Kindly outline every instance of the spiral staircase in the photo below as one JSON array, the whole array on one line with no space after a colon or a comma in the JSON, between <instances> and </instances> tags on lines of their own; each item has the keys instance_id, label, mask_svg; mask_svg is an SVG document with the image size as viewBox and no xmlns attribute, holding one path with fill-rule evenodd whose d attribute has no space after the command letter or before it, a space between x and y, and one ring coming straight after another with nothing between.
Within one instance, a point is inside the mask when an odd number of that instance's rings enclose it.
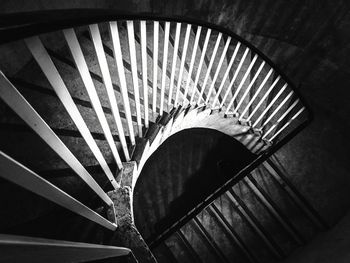
<instances>
[{"instance_id":1,"label":"spiral staircase","mask_svg":"<svg viewBox=\"0 0 350 263\"><path fill-rule=\"evenodd\" d=\"M158 19L154 17L137 17L133 18L98 19L52 26L49 22L39 33L22 31L14 37L3 38L1 47L0 104L1 127L0 148L1 192L4 211L1 217L1 236L0 245L5 252L1 262L20 262L29 257L36 257L38 263L50 260L57 262L107 262L112 259L116 262L236 262L272 262L281 259L327 226L287 179L273 154L307 125L311 120L311 113L295 88L270 60L247 42L223 28L191 21ZM224 177L219 177L220 171L213 170L199 188L201 194L189 193L189 202L159 226L159 221L166 216L166 205L154 207L165 196L172 201L184 194L182 186L171 192L161 188L164 184L173 185L171 173L165 178L141 177L154 161L157 165L162 156L168 156L167 162L170 167L175 160L181 159L179 170L183 174L190 174L189 164L198 165L201 158L195 155L216 144L215 138L222 138L226 146L233 142L239 160L233 169L228 158ZM204 132L208 136L208 130L216 132L200 146L184 147L193 144L192 132ZM272 221L264 222L258 216L267 212L281 229L269 231ZM166 145L172 142L176 145L176 138L184 142L172 153ZM281 200L289 203L293 209L283 212L277 204ZM293 216L293 211L303 211L301 218ZM59 256L53 259L50 249ZM180 158L191 153L191 159ZM266 190L264 180L271 182Z\"/></svg>"}]
</instances>

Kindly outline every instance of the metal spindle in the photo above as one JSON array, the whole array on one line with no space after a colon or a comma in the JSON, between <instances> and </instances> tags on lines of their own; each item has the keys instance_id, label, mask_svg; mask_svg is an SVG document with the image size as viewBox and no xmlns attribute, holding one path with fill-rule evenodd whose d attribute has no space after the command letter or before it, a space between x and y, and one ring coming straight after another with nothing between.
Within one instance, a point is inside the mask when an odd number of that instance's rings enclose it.
<instances>
[{"instance_id":1,"label":"metal spindle","mask_svg":"<svg viewBox=\"0 0 350 263\"><path fill-rule=\"evenodd\" d=\"M216 81L218 77L223 63L225 58L226 58L227 51L231 41L231 37L228 37L227 39L222 53L217 66L216 71L213 78L210 86L209 89L205 103L208 104L211 96L211 94L214 88Z\"/></svg>"},{"instance_id":2,"label":"metal spindle","mask_svg":"<svg viewBox=\"0 0 350 263\"><path fill-rule=\"evenodd\" d=\"M176 25L175 40L173 50L172 67L170 80L170 84L168 98L168 110L170 110L171 103L174 84L175 74L176 67L178 55L178 51L180 35L181 27L181 23L177 23Z\"/></svg>"},{"instance_id":3,"label":"metal spindle","mask_svg":"<svg viewBox=\"0 0 350 263\"><path fill-rule=\"evenodd\" d=\"M197 85L198 85L198 83L200 75L202 69L205 56L211 33L211 29L208 28L207 31L204 43L203 48L201 51L201 55L199 63L197 70L197 71L193 88L193 90L190 101L190 104L192 104L194 97Z\"/></svg>"},{"instance_id":4,"label":"metal spindle","mask_svg":"<svg viewBox=\"0 0 350 263\"><path fill-rule=\"evenodd\" d=\"M206 74L203 82L201 91L197 100L197 105L199 105L201 100L202 98L203 100L203 95L210 75L213 64L215 60L217 51L219 47L222 36L222 33L219 33L215 44L213 52L211 56L210 62L209 63Z\"/></svg>"},{"instance_id":5,"label":"metal spindle","mask_svg":"<svg viewBox=\"0 0 350 263\"><path fill-rule=\"evenodd\" d=\"M148 82L147 62L147 42L146 37L147 33L146 28L146 21L140 21L141 41L141 49L142 69L142 76L143 90L144 110L144 122L146 130L149 126L149 117L148 92L148 85L147 80Z\"/></svg>"},{"instance_id":6,"label":"metal spindle","mask_svg":"<svg viewBox=\"0 0 350 263\"><path fill-rule=\"evenodd\" d=\"M93 82L81 48L76 35L74 29L64 29L63 33L69 48L84 85L92 104L93 108L96 113L99 122L112 152L114 158L120 169L122 168L122 164L112 134L105 116L95 87ZM110 179L115 177L110 173L109 174Z\"/></svg>"},{"instance_id":7,"label":"metal spindle","mask_svg":"<svg viewBox=\"0 0 350 263\"><path fill-rule=\"evenodd\" d=\"M241 81L232 98L227 108L225 113L227 114L232 106L235 100L238 95L238 94L242 88L246 80L250 73L252 68L254 65L256 61L258 56L256 54L248 67L248 68L243 77Z\"/></svg>"},{"instance_id":8,"label":"metal spindle","mask_svg":"<svg viewBox=\"0 0 350 263\"><path fill-rule=\"evenodd\" d=\"M226 72L225 72L222 80L218 90L212 104L212 108L216 106L215 105L217 101L218 100L229 74L234 62L238 52L241 45L241 44L239 41L236 46L232 56L231 57L229 64L227 67ZM222 103L220 102L219 102L220 104Z\"/></svg>"},{"instance_id":9,"label":"metal spindle","mask_svg":"<svg viewBox=\"0 0 350 263\"><path fill-rule=\"evenodd\" d=\"M281 133L284 129L290 125L292 121L296 119L306 108L304 107L298 111L288 122L284 124L284 126L279 129L270 139L267 140L270 141L271 141Z\"/></svg>"},{"instance_id":10,"label":"metal spindle","mask_svg":"<svg viewBox=\"0 0 350 263\"><path fill-rule=\"evenodd\" d=\"M285 118L288 114L297 104L300 100L298 98L284 113L277 121L274 125L272 125L270 129L266 132L262 138L263 139L265 139L278 124ZM300 111L299 115L301 113Z\"/></svg>"},{"instance_id":11,"label":"metal spindle","mask_svg":"<svg viewBox=\"0 0 350 263\"><path fill-rule=\"evenodd\" d=\"M249 52L249 48L247 46L245 50L245 51L241 59L236 71L228 87L220 105L220 108L222 108L229 94L232 90L232 88L237 77L246 58Z\"/></svg>"},{"instance_id":12,"label":"metal spindle","mask_svg":"<svg viewBox=\"0 0 350 263\"><path fill-rule=\"evenodd\" d=\"M273 105L275 102L277 100L287 87L287 84L285 84L279 91L273 99L269 104L264 110L259 117L252 126L253 127L254 127L258 124L268 111Z\"/></svg>"},{"instance_id":13,"label":"metal spindle","mask_svg":"<svg viewBox=\"0 0 350 263\"><path fill-rule=\"evenodd\" d=\"M262 89L265 85L267 81L273 72L273 69L271 68L258 88L255 92L255 93L248 103L244 110L239 118L240 122L242 120L245 114L249 109L250 107L257 97Z\"/></svg>"},{"instance_id":14,"label":"metal spindle","mask_svg":"<svg viewBox=\"0 0 350 263\"><path fill-rule=\"evenodd\" d=\"M260 74L262 70L265 65L265 61L263 61L255 74L249 85L245 91L242 97L238 103L234 111L234 114L237 113L244 100L249 93L252 87L255 83L255 82Z\"/></svg>"},{"instance_id":15,"label":"metal spindle","mask_svg":"<svg viewBox=\"0 0 350 263\"><path fill-rule=\"evenodd\" d=\"M177 86L174 104L175 107L177 107L178 103L178 99L181 87L182 82L182 78L184 69L184 63L185 65L187 51L189 40L191 30L191 26L192 25L188 24L186 30L184 43L183 47L181 60L180 64L180 68L177 82ZM184 96L184 100L186 99Z\"/></svg>"},{"instance_id":16,"label":"metal spindle","mask_svg":"<svg viewBox=\"0 0 350 263\"><path fill-rule=\"evenodd\" d=\"M142 131L141 114L140 97L139 92L138 73L137 69L135 40L134 33L134 26L133 21L127 21L127 26L128 40L130 57L131 67L132 78L133 82L133 86L135 101L136 111L136 115L138 130L138 135L141 139L142 135Z\"/></svg>"},{"instance_id":17,"label":"metal spindle","mask_svg":"<svg viewBox=\"0 0 350 263\"><path fill-rule=\"evenodd\" d=\"M90 220L104 227L113 231L117 228L116 224L109 221L77 200L54 185L15 160L1 151L0 152L0 177L1 177L32 192L65 208Z\"/></svg>"},{"instance_id":18,"label":"metal spindle","mask_svg":"<svg viewBox=\"0 0 350 263\"><path fill-rule=\"evenodd\" d=\"M118 134L126 161L130 161L130 157L125 136L122 123L119 112L118 105L114 91L109 69L104 51L101 37L99 29L97 23L89 26L91 36L95 49L102 74L103 81L106 89L112 112L117 128Z\"/></svg>"},{"instance_id":19,"label":"metal spindle","mask_svg":"<svg viewBox=\"0 0 350 263\"><path fill-rule=\"evenodd\" d=\"M282 77L278 76L270 87L264 95L260 100L258 104L256 105L254 109L248 117L247 120L248 122L257 111L268 96L276 85L280 79Z\"/></svg>"},{"instance_id":20,"label":"metal spindle","mask_svg":"<svg viewBox=\"0 0 350 263\"><path fill-rule=\"evenodd\" d=\"M278 112L287 101L293 96L294 92L292 91L290 91L288 95L285 98L278 106L274 111L266 120L262 125L260 128L262 129L263 128L267 125L270 121Z\"/></svg>"},{"instance_id":21,"label":"metal spindle","mask_svg":"<svg viewBox=\"0 0 350 263\"><path fill-rule=\"evenodd\" d=\"M170 26L170 22L165 22L164 44L163 57L162 71L161 84L161 90L160 109L160 114L162 117L164 106L164 96L165 92L166 74L167 69L168 51L169 42Z\"/></svg>"},{"instance_id":22,"label":"metal spindle","mask_svg":"<svg viewBox=\"0 0 350 263\"><path fill-rule=\"evenodd\" d=\"M123 100L123 104L126 117L129 134L129 137L132 145L135 145L135 138L134 131L131 114L130 105L125 75L123 60L120 43L120 41L117 22L110 22L109 24L110 28L110 32L112 40L114 56L116 61L118 74L120 83L120 88Z\"/></svg>"},{"instance_id":23,"label":"metal spindle","mask_svg":"<svg viewBox=\"0 0 350 263\"><path fill-rule=\"evenodd\" d=\"M72 169L108 206L113 205L113 203L104 191L96 182L93 178L66 146L29 103L18 91L0 71L0 96L3 101L20 117L55 151ZM36 42L35 38L27 41L30 48ZM63 81L56 77L55 80L58 84L62 85ZM62 88L60 95L64 95L66 90ZM39 56L38 60L47 59L43 56ZM76 124L84 126L86 124L77 122ZM52 76L54 76L53 72L51 72ZM48 78L52 81L54 79ZM35 51L33 53L37 55ZM66 100L64 100L65 104Z\"/></svg>"},{"instance_id":24,"label":"metal spindle","mask_svg":"<svg viewBox=\"0 0 350 263\"><path fill-rule=\"evenodd\" d=\"M198 26L195 38L193 50L192 51L192 55L191 59L190 64L188 75L186 82L184 96L184 102L187 97L188 92L189 88L190 82L191 79L194 66L194 64L196 56L198 45L199 40L202 28L201 26ZM196 88L195 86L194 89Z\"/></svg>"},{"instance_id":25,"label":"metal spindle","mask_svg":"<svg viewBox=\"0 0 350 263\"><path fill-rule=\"evenodd\" d=\"M153 28L154 26L153 51L153 90L152 95L153 99L152 100L152 108L153 116L155 119L157 104L157 97L158 77L158 59L159 31L159 23L158 21L154 21Z\"/></svg>"}]
</instances>

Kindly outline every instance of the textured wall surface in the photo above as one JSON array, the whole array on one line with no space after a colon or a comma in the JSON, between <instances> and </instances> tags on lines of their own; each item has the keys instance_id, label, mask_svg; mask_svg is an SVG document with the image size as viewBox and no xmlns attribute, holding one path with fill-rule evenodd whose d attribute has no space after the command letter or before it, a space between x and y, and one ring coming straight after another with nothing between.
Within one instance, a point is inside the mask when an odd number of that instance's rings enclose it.
<instances>
[{"instance_id":1,"label":"textured wall surface","mask_svg":"<svg viewBox=\"0 0 350 263\"><path fill-rule=\"evenodd\" d=\"M292 263L296 262L301 263L307 262L308 263L344 263L349 262L350 258L350 253L349 249L350 243L350 216L348 213L333 229L329 231L318 236L318 237L305 247L301 248L298 250L286 260L282 262L288 263Z\"/></svg>"}]
</instances>

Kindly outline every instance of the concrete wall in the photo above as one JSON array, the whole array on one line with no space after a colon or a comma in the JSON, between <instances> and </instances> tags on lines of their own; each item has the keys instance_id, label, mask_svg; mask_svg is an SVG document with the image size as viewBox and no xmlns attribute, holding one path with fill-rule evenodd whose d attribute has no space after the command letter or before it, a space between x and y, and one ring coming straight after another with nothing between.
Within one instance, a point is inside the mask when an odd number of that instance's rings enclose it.
<instances>
[{"instance_id":1,"label":"concrete wall","mask_svg":"<svg viewBox=\"0 0 350 263\"><path fill-rule=\"evenodd\" d=\"M298 250L282 263L296 263L294 262L303 263L342 263L346 263L350 261L350 214L348 213L333 229L325 233L321 234L314 240L305 247Z\"/></svg>"}]
</instances>

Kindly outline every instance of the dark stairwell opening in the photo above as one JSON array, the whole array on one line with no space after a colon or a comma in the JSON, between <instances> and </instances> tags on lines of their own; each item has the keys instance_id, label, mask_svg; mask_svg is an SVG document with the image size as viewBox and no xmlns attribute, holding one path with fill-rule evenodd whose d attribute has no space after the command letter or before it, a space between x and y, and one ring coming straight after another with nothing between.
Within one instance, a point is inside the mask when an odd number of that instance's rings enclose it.
<instances>
[{"instance_id":1,"label":"dark stairwell opening","mask_svg":"<svg viewBox=\"0 0 350 263\"><path fill-rule=\"evenodd\" d=\"M216 130L195 128L182 131L170 137L150 158L146 163L137 182L134 192L134 215L136 225L144 238L150 240L164 231L202 201L234 175L252 162L257 157L239 142L233 138Z\"/></svg>"}]
</instances>

